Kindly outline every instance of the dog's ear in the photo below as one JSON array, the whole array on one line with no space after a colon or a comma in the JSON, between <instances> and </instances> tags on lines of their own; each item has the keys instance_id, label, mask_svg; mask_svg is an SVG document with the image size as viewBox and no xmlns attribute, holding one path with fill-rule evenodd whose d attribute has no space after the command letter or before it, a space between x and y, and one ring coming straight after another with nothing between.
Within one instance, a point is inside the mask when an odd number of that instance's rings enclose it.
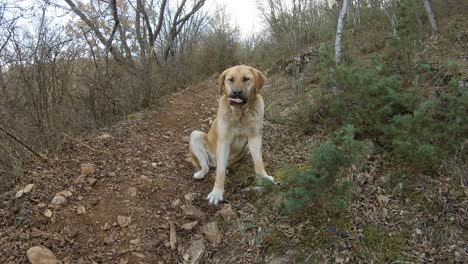
<instances>
[{"instance_id":1,"label":"dog's ear","mask_svg":"<svg viewBox=\"0 0 468 264\"><path fill-rule=\"evenodd\" d=\"M255 89L256 93L259 93L264 84L266 80L266 78L262 72L252 67L251 68L251 69L255 78Z\"/></svg>"},{"instance_id":2,"label":"dog's ear","mask_svg":"<svg viewBox=\"0 0 468 264\"><path fill-rule=\"evenodd\" d=\"M226 71L225 71L218 77L218 81L219 91L220 95L223 95L225 88L224 90L224 86Z\"/></svg>"}]
</instances>

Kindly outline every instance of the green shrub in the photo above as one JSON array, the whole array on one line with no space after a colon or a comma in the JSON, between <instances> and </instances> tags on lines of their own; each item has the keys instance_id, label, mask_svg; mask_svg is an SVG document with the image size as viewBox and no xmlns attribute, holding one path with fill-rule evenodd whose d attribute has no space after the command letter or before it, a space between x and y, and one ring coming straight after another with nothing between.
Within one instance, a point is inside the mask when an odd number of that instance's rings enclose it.
<instances>
[{"instance_id":1,"label":"green shrub","mask_svg":"<svg viewBox=\"0 0 468 264\"><path fill-rule=\"evenodd\" d=\"M419 83L419 74L417 74L410 88L403 88L403 76L393 73L377 60L369 69L343 65L335 69L335 80L340 92L336 95L330 95L328 101L330 114L343 124L351 124L358 132L359 137L369 139L390 151L395 159L420 170L430 171L438 167L443 157L454 153L461 147L468 132L467 124L468 92L465 88L459 90L457 77L453 77L446 89L438 95L430 91ZM457 72L453 63L448 63L446 68L453 72ZM420 74L427 72L427 65L421 65Z\"/></svg>"},{"instance_id":2,"label":"green shrub","mask_svg":"<svg viewBox=\"0 0 468 264\"><path fill-rule=\"evenodd\" d=\"M314 203L330 208L343 207L346 202L350 185L347 181L343 180L343 172L350 166L370 153L371 149L371 144L367 141L358 141L354 139L355 129L351 126L345 126L342 132L332 137L321 144L313 151L311 159L312 167L305 169L293 169L289 171L284 183L284 188L281 192L282 201L281 208L286 213L304 210Z\"/></svg>"}]
</instances>

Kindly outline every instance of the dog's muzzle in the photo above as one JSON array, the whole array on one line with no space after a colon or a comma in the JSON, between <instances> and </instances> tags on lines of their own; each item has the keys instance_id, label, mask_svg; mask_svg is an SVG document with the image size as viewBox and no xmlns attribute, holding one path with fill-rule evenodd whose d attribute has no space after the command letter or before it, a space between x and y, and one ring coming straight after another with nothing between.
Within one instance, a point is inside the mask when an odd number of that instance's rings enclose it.
<instances>
[{"instance_id":1,"label":"dog's muzzle","mask_svg":"<svg viewBox=\"0 0 468 264\"><path fill-rule=\"evenodd\" d=\"M232 91L227 98L231 106L232 105L242 105L246 104L248 99L247 97L241 89L233 89Z\"/></svg>"}]
</instances>

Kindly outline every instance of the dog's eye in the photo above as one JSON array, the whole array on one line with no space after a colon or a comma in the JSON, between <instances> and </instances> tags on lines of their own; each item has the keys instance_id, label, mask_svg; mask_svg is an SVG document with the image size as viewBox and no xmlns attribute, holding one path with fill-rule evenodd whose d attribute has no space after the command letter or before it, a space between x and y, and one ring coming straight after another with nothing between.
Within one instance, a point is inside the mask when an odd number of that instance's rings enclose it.
<instances>
[{"instance_id":1,"label":"dog's eye","mask_svg":"<svg viewBox=\"0 0 468 264\"><path fill-rule=\"evenodd\" d=\"M234 78L232 77L228 79L231 83L232 82L234 81Z\"/></svg>"},{"instance_id":2,"label":"dog's eye","mask_svg":"<svg viewBox=\"0 0 468 264\"><path fill-rule=\"evenodd\" d=\"M243 77L243 82L246 82L250 80L250 78L248 77Z\"/></svg>"}]
</instances>

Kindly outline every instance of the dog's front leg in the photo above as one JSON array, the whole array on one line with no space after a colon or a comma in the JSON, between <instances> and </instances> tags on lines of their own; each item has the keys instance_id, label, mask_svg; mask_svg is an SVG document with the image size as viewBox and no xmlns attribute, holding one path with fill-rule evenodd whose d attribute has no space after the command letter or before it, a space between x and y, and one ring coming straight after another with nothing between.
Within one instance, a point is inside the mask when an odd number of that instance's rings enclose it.
<instances>
[{"instance_id":1,"label":"dog's front leg","mask_svg":"<svg viewBox=\"0 0 468 264\"><path fill-rule=\"evenodd\" d=\"M255 135L250 137L249 136L248 143L249 149L251 153L255 168L255 170L256 174L268 179L274 182L274 178L271 176L269 176L265 170L262 155L262 139L260 135Z\"/></svg>"},{"instance_id":2,"label":"dog's front leg","mask_svg":"<svg viewBox=\"0 0 468 264\"><path fill-rule=\"evenodd\" d=\"M217 204L223 200L224 190L224 184L227 164L229 156L229 150L230 142L225 139L218 139L216 156L217 162L216 171L216 175L214 187L212 191L207 198L210 204Z\"/></svg>"}]
</instances>

